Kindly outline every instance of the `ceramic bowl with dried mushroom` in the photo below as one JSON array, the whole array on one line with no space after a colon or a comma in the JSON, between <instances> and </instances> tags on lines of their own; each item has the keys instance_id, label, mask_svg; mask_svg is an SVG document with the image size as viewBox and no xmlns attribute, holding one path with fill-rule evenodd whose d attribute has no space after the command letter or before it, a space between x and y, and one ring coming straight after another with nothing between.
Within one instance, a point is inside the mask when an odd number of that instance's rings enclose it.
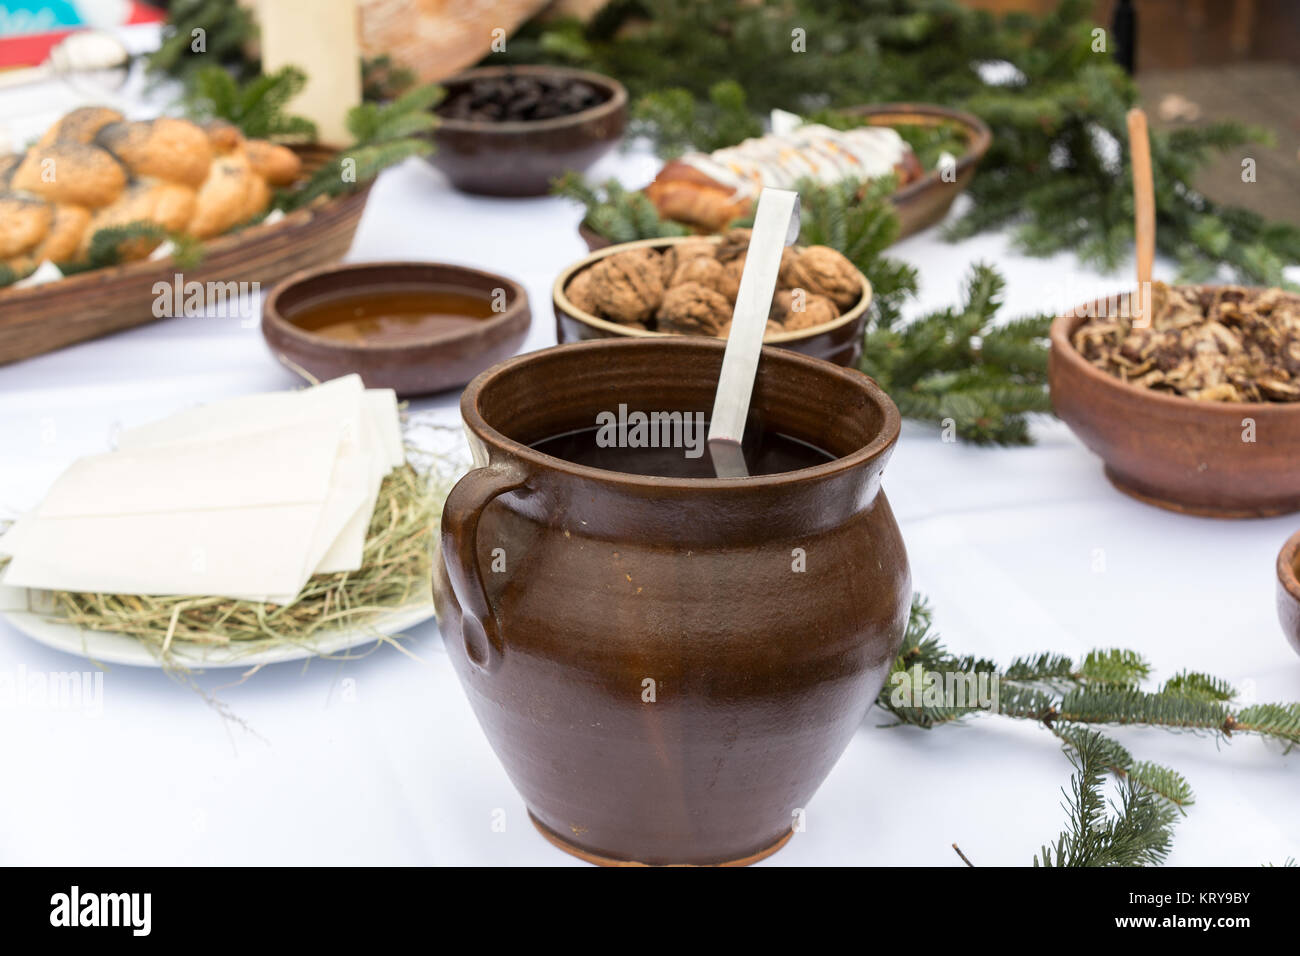
<instances>
[{"instance_id":1,"label":"ceramic bowl with dried mushroom","mask_svg":"<svg viewBox=\"0 0 1300 956\"><path fill-rule=\"evenodd\" d=\"M558 276L552 293L560 343L597 338L651 336L682 334L726 338L748 248L749 230L736 229L721 236L657 238L620 244L602 249L568 267ZM843 255L823 245L785 249L764 342L846 366L854 366L860 356L871 291L870 282Z\"/></svg>"},{"instance_id":2,"label":"ceramic bowl with dried mushroom","mask_svg":"<svg viewBox=\"0 0 1300 956\"><path fill-rule=\"evenodd\" d=\"M1281 290L1230 286L1168 286L1155 282L1151 293L1149 326L1141 329L1129 315L1137 310L1118 298L1090 303L1056 319L1051 330L1050 385L1054 410L1104 462L1106 474L1117 488L1137 498L1179 512L1236 519L1300 511L1300 295Z\"/></svg>"}]
</instances>

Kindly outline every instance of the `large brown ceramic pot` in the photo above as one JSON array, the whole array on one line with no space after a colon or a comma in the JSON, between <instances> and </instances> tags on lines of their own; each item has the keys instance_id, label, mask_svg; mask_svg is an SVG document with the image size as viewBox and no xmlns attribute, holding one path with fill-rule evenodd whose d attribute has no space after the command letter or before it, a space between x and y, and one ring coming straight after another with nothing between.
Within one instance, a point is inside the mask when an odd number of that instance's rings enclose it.
<instances>
[{"instance_id":1,"label":"large brown ceramic pot","mask_svg":"<svg viewBox=\"0 0 1300 956\"><path fill-rule=\"evenodd\" d=\"M461 406L477 465L455 486L445 504L435 598L448 651L481 725L544 836L595 863L712 864L751 862L782 846L805 805L841 754L879 690L900 644L912 593L906 553L880 480L899 433L899 411L877 385L862 374L780 349L764 348L751 408L763 425L827 450L838 459L794 472L736 480L651 478L602 470L558 460L527 447L540 439L595 424L596 414L626 403L632 411L709 411L725 346L710 339L675 338L579 342L511 359L481 374L465 389Z\"/></svg>"}]
</instances>

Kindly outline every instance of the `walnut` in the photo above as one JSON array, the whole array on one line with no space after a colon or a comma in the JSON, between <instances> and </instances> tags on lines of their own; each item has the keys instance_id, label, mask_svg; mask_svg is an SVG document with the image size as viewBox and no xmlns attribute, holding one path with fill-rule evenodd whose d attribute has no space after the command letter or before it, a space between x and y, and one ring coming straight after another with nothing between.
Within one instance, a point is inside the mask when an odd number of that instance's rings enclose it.
<instances>
[{"instance_id":1,"label":"walnut","mask_svg":"<svg viewBox=\"0 0 1300 956\"><path fill-rule=\"evenodd\" d=\"M842 254L826 246L811 246L801 251L788 273L792 287L802 288L813 294L828 296L840 309L849 309L859 301L864 291L859 272Z\"/></svg>"},{"instance_id":2,"label":"walnut","mask_svg":"<svg viewBox=\"0 0 1300 956\"><path fill-rule=\"evenodd\" d=\"M732 312L732 306L720 292L695 282L686 282L670 288L664 296L658 315L658 331L692 334L717 335L724 325L729 322Z\"/></svg>"},{"instance_id":3,"label":"walnut","mask_svg":"<svg viewBox=\"0 0 1300 956\"><path fill-rule=\"evenodd\" d=\"M734 246L727 248L725 262L720 245L719 261L724 261L727 279L722 291L734 302L738 294L741 276L747 259L749 230L733 230L727 235L736 237ZM787 247L782 250L781 263L778 274L777 288L787 288L793 284L789 279L799 255L798 248ZM740 244L741 238L739 234L743 234L743 245ZM723 247L728 244L724 239Z\"/></svg>"},{"instance_id":4,"label":"walnut","mask_svg":"<svg viewBox=\"0 0 1300 956\"><path fill-rule=\"evenodd\" d=\"M782 252L781 262L778 273L777 289L791 288L798 284L793 279L793 271L801 250L795 247L785 247Z\"/></svg>"},{"instance_id":5,"label":"walnut","mask_svg":"<svg viewBox=\"0 0 1300 956\"><path fill-rule=\"evenodd\" d=\"M748 249L752 232L750 229L731 229L723 235L722 240L716 246L715 253L718 260L724 263L728 263L738 258L743 258Z\"/></svg>"},{"instance_id":6,"label":"walnut","mask_svg":"<svg viewBox=\"0 0 1300 956\"><path fill-rule=\"evenodd\" d=\"M682 263L694 258L701 257L714 258L715 243L703 238L691 238L665 246L662 252L663 274L667 285L672 285L671 278Z\"/></svg>"},{"instance_id":7,"label":"walnut","mask_svg":"<svg viewBox=\"0 0 1300 956\"><path fill-rule=\"evenodd\" d=\"M716 257L717 244L708 238L694 237L677 243L672 246L676 253L679 264L687 259L702 256L706 256L712 258Z\"/></svg>"},{"instance_id":8,"label":"walnut","mask_svg":"<svg viewBox=\"0 0 1300 956\"><path fill-rule=\"evenodd\" d=\"M770 339L774 336L789 331L779 323L770 319L766 323L764 335L764 342ZM717 334L717 337L725 339L729 337L732 321L729 319Z\"/></svg>"},{"instance_id":9,"label":"walnut","mask_svg":"<svg viewBox=\"0 0 1300 956\"><path fill-rule=\"evenodd\" d=\"M683 261L679 264L669 283L670 287L689 282L695 282L725 294L728 283L725 266L712 257L697 256Z\"/></svg>"},{"instance_id":10,"label":"walnut","mask_svg":"<svg viewBox=\"0 0 1300 956\"><path fill-rule=\"evenodd\" d=\"M643 322L655 313L663 300L665 287L660 256L653 249L641 248L616 253L601 260L591 269L592 297L600 313L614 322Z\"/></svg>"},{"instance_id":11,"label":"walnut","mask_svg":"<svg viewBox=\"0 0 1300 956\"><path fill-rule=\"evenodd\" d=\"M839 317L841 312L834 302L825 296L809 294L800 289L778 291L774 297L770 318L780 323L787 332L811 328L828 323Z\"/></svg>"},{"instance_id":12,"label":"walnut","mask_svg":"<svg viewBox=\"0 0 1300 956\"><path fill-rule=\"evenodd\" d=\"M742 253L739 257L732 259L724 265L723 280L720 291L734 303L738 295L741 278L746 260L746 254Z\"/></svg>"},{"instance_id":13,"label":"walnut","mask_svg":"<svg viewBox=\"0 0 1300 956\"><path fill-rule=\"evenodd\" d=\"M588 268L574 275L565 288L565 293L573 306L582 311L594 314L598 312L593 287L593 268Z\"/></svg>"}]
</instances>

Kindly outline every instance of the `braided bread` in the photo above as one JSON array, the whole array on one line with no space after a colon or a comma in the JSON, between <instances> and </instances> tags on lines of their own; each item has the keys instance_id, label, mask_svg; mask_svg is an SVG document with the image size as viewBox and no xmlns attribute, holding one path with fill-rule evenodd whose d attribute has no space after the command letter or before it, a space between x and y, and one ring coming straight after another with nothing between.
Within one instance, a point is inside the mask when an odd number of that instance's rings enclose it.
<instances>
[{"instance_id":1,"label":"braided bread","mask_svg":"<svg viewBox=\"0 0 1300 956\"><path fill-rule=\"evenodd\" d=\"M266 210L271 198L271 187L291 184L301 173L301 160L289 149L266 141L245 139L235 126L220 120L201 125L181 119L163 117L148 121L127 121L117 110L88 106L71 112L56 122L27 153L0 157L0 263L24 276L43 262L74 263L85 260L93 236L102 229L151 222L170 234L183 234L202 239L218 235ZM145 258L164 240L143 237L122 250L123 258Z\"/></svg>"}]
</instances>

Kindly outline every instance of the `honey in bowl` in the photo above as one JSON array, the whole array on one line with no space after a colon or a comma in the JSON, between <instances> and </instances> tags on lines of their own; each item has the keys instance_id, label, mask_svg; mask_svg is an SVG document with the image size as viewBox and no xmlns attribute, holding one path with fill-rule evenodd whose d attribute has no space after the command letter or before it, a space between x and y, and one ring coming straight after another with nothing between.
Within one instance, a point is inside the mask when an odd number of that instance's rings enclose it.
<instances>
[{"instance_id":1,"label":"honey in bowl","mask_svg":"<svg viewBox=\"0 0 1300 956\"><path fill-rule=\"evenodd\" d=\"M333 295L306 302L286 317L295 326L331 341L356 345L402 345L425 341L468 328L497 314L490 294L465 287L429 285Z\"/></svg>"}]
</instances>

